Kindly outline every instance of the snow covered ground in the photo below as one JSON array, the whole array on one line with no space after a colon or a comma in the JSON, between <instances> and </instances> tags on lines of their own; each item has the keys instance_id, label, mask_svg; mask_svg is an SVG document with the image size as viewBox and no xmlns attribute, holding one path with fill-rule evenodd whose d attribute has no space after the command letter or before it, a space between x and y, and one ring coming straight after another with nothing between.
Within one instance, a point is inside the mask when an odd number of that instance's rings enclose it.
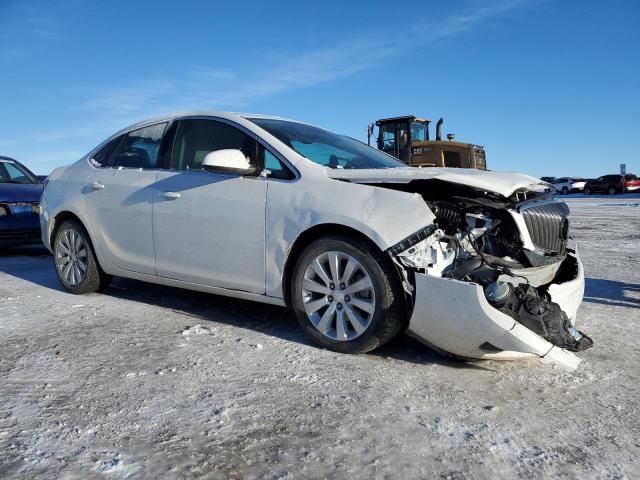
<instances>
[{"instance_id":1,"label":"snow covered ground","mask_svg":"<svg viewBox=\"0 0 640 480\"><path fill-rule=\"evenodd\" d=\"M284 309L119 279L105 293L79 297L64 293L56 280L51 257L32 249L0 254L0 478L316 478L588 478L640 478L640 195L608 197L566 197L573 213L573 236L578 240L588 279L585 301L579 313L579 327L593 337L596 346L580 355L584 361L575 373L560 373L533 361L514 363L485 362L465 363L446 360L405 335L373 354L357 356L340 355L312 346L301 332L292 313Z\"/></svg>"}]
</instances>

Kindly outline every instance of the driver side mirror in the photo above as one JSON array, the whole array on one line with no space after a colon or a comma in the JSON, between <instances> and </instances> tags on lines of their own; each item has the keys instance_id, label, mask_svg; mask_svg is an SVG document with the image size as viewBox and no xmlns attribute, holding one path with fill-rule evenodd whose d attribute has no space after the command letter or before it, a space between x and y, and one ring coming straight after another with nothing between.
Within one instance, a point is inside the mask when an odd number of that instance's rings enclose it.
<instances>
[{"instance_id":1,"label":"driver side mirror","mask_svg":"<svg viewBox=\"0 0 640 480\"><path fill-rule=\"evenodd\" d=\"M202 167L205 171L211 172L230 173L248 176L256 176L259 172L257 167L251 164L249 160L240 150L234 149L224 149L211 152L206 155L203 160Z\"/></svg>"}]
</instances>

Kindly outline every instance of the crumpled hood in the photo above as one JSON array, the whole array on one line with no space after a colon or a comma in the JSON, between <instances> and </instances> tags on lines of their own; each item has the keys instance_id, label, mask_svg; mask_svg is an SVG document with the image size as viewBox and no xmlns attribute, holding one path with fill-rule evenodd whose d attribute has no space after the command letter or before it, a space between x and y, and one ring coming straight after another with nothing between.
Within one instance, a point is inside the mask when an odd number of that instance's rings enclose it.
<instances>
[{"instance_id":1,"label":"crumpled hood","mask_svg":"<svg viewBox=\"0 0 640 480\"><path fill-rule=\"evenodd\" d=\"M43 184L18 184L0 183L0 203L29 202L39 202L43 191Z\"/></svg>"},{"instance_id":2,"label":"crumpled hood","mask_svg":"<svg viewBox=\"0 0 640 480\"><path fill-rule=\"evenodd\" d=\"M544 184L540 179L519 173L486 171L471 169L430 167L426 168L410 167L401 167L385 169L326 169L327 174L331 179L346 180L356 183L408 183L414 180L425 180L434 179L464 185L508 197L519 189Z\"/></svg>"}]
</instances>

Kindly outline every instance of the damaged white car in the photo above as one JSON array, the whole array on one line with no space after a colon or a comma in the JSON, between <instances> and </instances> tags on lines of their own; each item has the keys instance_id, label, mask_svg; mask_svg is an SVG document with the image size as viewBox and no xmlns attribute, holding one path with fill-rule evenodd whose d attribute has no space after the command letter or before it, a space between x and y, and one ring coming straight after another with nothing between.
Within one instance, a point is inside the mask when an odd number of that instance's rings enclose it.
<instances>
[{"instance_id":1,"label":"damaged white car","mask_svg":"<svg viewBox=\"0 0 640 480\"><path fill-rule=\"evenodd\" d=\"M112 136L75 164L53 171L43 194L41 209L42 240L54 254L56 271L63 286L72 293L95 292L105 287L113 275L293 307L303 329L320 345L340 352L357 353L376 349L404 330L437 350L465 358L488 359L538 358L571 370L580 362L574 352L591 346L592 341L574 327L584 288L583 268L569 237L569 209L565 204L535 190L542 182L526 175L469 170L408 167L389 156L358 141L306 124L274 117L208 112L172 115L136 124Z\"/></svg>"}]
</instances>

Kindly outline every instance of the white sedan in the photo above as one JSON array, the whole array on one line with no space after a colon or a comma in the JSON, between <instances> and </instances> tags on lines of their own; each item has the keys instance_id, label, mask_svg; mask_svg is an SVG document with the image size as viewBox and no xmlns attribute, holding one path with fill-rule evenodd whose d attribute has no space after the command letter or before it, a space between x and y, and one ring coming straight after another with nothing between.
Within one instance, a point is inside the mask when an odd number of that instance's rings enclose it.
<instances>
[{"instance_id":1,"label":"white sedan","mask_svg":"<svg viewBox=\"0 0 640 480\"><path fill-rule=\"evenodd\" d=\"M582 178L576 177L563 177L555 180L552 184L557 191L562 194L574 193L578 193L583 192L586 184L586 180Z\"/></svg>"},{"instance_id":2,"label":"white sedan","mask_svg":"<svg viewBox=\"0 0 640 480\"><path fill-rule=\"evenodd\" d=\"M209 112L171 115L139 123L114 134L77 162L52 172L42 198L41 221L43 241L53 253L56 271L64 288L74 294L97 292L109 284L112 275L292 307L307 334L323 347L346 353L370 352L405 331L438 350L464 358L505 359L536 357L572 370L580 360L573 352L589 347L593 342L574 327L584 288L583 266L569 240L569 211L566 205L536 190L541 181L525 175L461 169L407 167L395 159L356 140L311 125L275 117Z\"/></svg>"}]
</instances>

